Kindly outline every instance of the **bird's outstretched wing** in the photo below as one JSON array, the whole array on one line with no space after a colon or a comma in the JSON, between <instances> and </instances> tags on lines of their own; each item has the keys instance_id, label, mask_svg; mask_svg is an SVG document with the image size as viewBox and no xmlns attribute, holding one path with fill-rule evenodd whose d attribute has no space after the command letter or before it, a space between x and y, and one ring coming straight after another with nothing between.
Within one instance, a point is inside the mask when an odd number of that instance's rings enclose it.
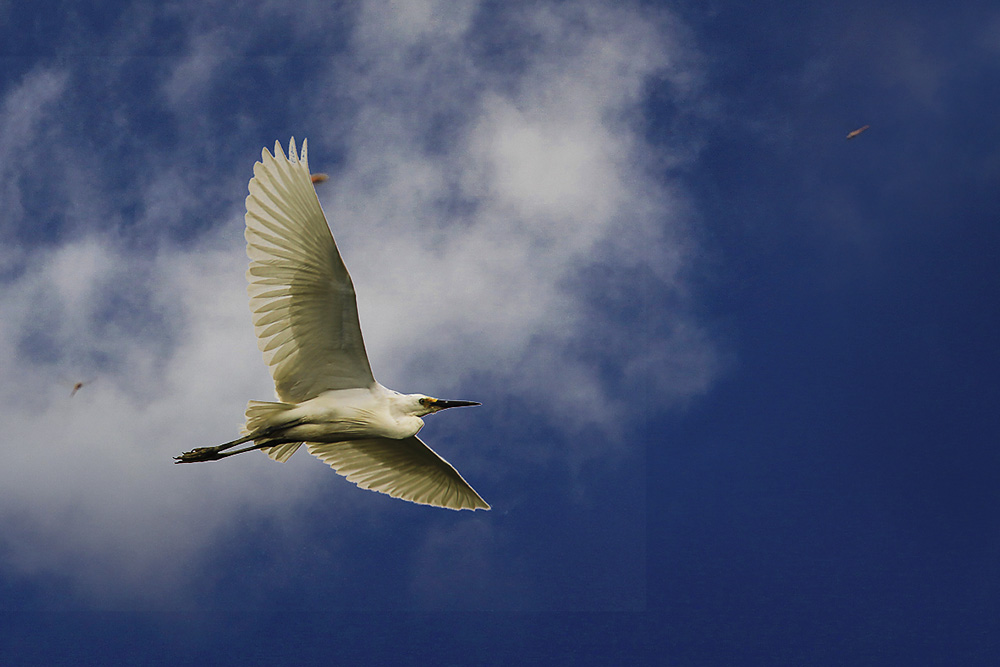
<instances>
[{"instance_id":1,"label":"bird's outstretched wing","mask_svg":"<svg viewBox=\"0 0 1000 667\"><path fill-rule=\"evenodd\" d=\"M402 439L371 438L330 443L307 443L308 451L330 465L339 473L358 486L412 502L457 510L466 509L490 509L490 505L485 502L451 465L423 443L417 436Z\"/></svg>"},{"instance_id":2,"label":"bird's outstretched wing","mask_svg":"<svg viewBox=\"0 0 1000 667\"><path fill-rule=\"evenodd\" d=\"M260 162L255 164L246 202L246 242L250 264L247 273L249 302L258 343L271 372L279 399L286 402L303 402L327 390L372 386L374 381L363 343L352 280L342 260L317 197L308 169L306 140L302 144L301 156L297 156L293 137L287 159L276 141L273 157L265 148Z\"/></svg>"}]
</instances>

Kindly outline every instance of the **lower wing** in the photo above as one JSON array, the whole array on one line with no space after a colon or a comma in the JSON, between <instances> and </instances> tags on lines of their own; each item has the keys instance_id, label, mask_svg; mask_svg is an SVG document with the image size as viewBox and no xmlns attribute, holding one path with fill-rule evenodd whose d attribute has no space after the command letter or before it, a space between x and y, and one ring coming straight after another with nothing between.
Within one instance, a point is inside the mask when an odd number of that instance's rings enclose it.
<instances>
[{"instance_id":1,"label":"lower wing","mask_svg":"<svg viewBox=\"0 0 1000 667\"><path fill-rule=\"evenodd\" d=\"M412 436L404 439L370 438L329 443L307 443L308 451L333 467L336 472L361 487L412 502L457 510L466 509L490 509L490 507L447 461L443 459L416 437Z\"/></svg>"}]
</instances>

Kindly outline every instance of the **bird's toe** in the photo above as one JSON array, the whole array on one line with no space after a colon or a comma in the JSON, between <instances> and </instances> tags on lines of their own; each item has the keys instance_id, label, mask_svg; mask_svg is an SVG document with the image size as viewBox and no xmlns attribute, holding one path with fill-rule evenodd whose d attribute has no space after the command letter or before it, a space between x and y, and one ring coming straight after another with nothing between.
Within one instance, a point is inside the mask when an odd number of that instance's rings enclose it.
<instances>
[{"instance_id":1,"label":"bird's toe","mask_svg":"<svg viewBox=\"0 0 1000 667\"><path fill-rule=\"evenodd\" d=\"M218 458L216 449L211 447L203 447L194 449L178 456L174 457L175 463L183 463L207 461Z\"/></svg>"}]
</instances>

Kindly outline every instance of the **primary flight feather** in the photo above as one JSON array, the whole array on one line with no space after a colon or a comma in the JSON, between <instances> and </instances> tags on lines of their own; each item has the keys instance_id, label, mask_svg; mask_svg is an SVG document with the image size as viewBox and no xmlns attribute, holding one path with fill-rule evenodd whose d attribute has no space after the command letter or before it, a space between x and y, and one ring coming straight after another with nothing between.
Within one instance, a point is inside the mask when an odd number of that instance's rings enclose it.
<instances>
[{"instance_id":1,"label":"primary flight feather","mask_svg":"<svg viewBox=\"0 0 1000 667\"><path fill-rule=\"evenodd\" d=\"M421 417L451 407L479 405L471 401L442 400L419 394L402 394L385 388L374 379L363 344L353 283L342 260L316 194L308 166L306 140L299 156L291 139L287 158L276 142L273 155L264 150L251 178L246 204L247 278L251 312L259 347L270 370L279 402L249 401L243 437L215 447L198 448L176 457L176 463L209 461L260 448L277 461L285 461L302 445L358 486L413 502L458 510L491 509L453 467L415 436L424 424ZM249 442L253 445L237 450L231 448Z\"/></svg>"}]
</instances>

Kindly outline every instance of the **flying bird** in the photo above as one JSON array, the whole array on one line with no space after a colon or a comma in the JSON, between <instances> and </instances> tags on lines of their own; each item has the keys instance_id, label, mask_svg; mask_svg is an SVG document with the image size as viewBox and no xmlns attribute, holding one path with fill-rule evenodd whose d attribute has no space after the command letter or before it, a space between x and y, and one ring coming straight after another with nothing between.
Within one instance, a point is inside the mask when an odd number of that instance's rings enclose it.
<instances>
[{"instance_id":1,"label":"flying bird","mask_svg":"<svg viewBox=\"0 0 1000 667\"><path fill-rule=\"evenodd\" d=\"M212 461L259 448L276 461L284 462L302 446L360 487L416 503L452 509L487 509L491 508L449 463L418 439L424 416L452 407L481 405L474 401L444 400L421 394L402 394L386 388L374 379L362 338L353 283L343 262L318 199L308 167L306 140L298 157L293 137L286 158L278 141L272 155L264 148L249 185L245 216L247 251L250 261L247 277L251 312L258 343L273 378L279 402L249 401L241 438L213 447L197 448L174 458L176 463ZM233 450L237 446L249 442L253 445Z\"/></svg>"},{"instance_id":2,"label":"flying bird","mask_svg":"<svg viewBox=\"0 0 1000 667\"><path fill-rule=\"evenodd\" d=\"M870 125L865 125L861 127L848 133L846 139L850 140L856 137L865 131L870 128Z\"/></svg>"},{"instance_id":3,"label":"flying bird","mask_svg":"<svg viewBox=\"0 0 1000 667\"><path fill-rule=\"evenodd\" d=\"M71 398L82 388L90 381L83 382L85 381L78 381L73 385L72 390L70 396Z\"/></svg>"},{"instance_id":4,"label":"flying bird","mask_svg":"<svg viewBox=\"0 0 1000 667\"><path fill-rule=\"evenodd\" d=\"M329 176L324 173L316 173L311 175L311 182L314 184L325 182L329 180Z\"/></svg>"}]
</instances>

